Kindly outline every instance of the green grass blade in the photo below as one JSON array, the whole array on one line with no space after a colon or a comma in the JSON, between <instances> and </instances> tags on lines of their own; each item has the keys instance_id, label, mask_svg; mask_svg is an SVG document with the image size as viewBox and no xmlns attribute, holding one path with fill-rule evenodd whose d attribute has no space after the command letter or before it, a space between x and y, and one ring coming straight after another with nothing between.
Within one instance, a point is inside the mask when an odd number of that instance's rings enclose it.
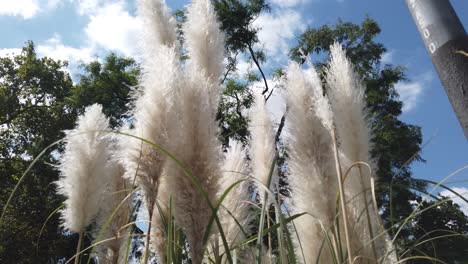
<instances>
[{"instance_id":1,"label":"green grass blade","mask_svg":"<svg viewBox=\"0 0 468 264\"><path fill-rule=\"evenodd\" d=\"M2 225L4 217L8 207L11 202L12 199L19 187L22 182L28 174L32 168L46 152L48 150L54 146L64 141L65 141L65 139L61 139L56 141L42 150L38 156L33 160L26 170L19 179L17 183L9 196L5 205L4 206L2 213L0 217L0 226Z\"/></svg>"},{"instance_id":2,"label":"green grass blade","mask_svg":"<svg viewBox=\"0 0 468 264\"><path fill-rule=\"evenodd\" d=\"M212 224L214 220L214 216L217 215L218 212L220 207L221 207L222 203L227 196L236 186L246 180L238 180L231 185L225 190L215 206L214 209L213 213L210 218L206 229L203 237L203 241L205 244L208 240Z\"/></svg>"},{"instance_id":3,"label":"green grass blade","mask_svg":"<svg viewBox=\"0 0 468 264\"><path fill-rule=\"evenodd\" d=\"M42 226L36 242L36 254L39 254L38 250L39 246L40 239L44 230L46 225L52 216L56 214L60 209L64 208L65 204L62 204L59 206L48 216L46 220Z\"/></svg>"},{"instance_id":4,"label":"green grass blade","mask_svg":"<svg viewBox=\"0 0 468 264\"><path fill-rule=\"evenodd\" d=\"M115 215L120 208L126 201L126 200L130 198L137 189L135 189L124 198L113 211L104 224L95 240L98 241L102 240L101 239ZM91 251L88 258L87 264L90 264L93 254L95 250L95 246L94 245L91 249Z\"/></svg>"},{"instance_id":5,"label":"green grass blade","mask_svg":"<svg viewBox=\"0 0 468 264\"><path fill-rule=\"evenodd\" d=\"M230 249L237 249L237 248L245 246L253 242L257 241L259 235L263 237L264 236L270 232L275 231L280 225L280 223L276 223L269 228L263 230L263 232L256 235L254 235L248 238L242 242L236 245L232 248ZM301 214L296 214L290 217L285 219L284 222L286 224L301 216L305 215L307 213L299 213Z\"/></svg>"},{"instance_id":6,"label":"green grass blade","mask_svg":"<svg viewBox=\"0 0 468 264\"><path fill-rule=\"evenodd\" d=\"M276 152L274 157L271 163L270 169L266 186L267 187L267 191L265 191L264 199L262 209L259 226L259 237L258 235L257 242L257 264L262 264L262 253L263 235L261 235L263 232L265 221L265 217L266 209L269 203L268 202L268 193L271 183L274 171L278 157L278 152Z\"/></svg>"}]
</instances>

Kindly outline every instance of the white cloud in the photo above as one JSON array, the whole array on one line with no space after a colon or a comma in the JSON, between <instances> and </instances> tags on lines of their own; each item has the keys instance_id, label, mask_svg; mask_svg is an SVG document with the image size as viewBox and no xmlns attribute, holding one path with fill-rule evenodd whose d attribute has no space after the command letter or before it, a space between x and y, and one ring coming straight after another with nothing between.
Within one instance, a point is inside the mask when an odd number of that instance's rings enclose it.
<instances>
[{"instance_id":1,"label":"white cloud","mask_svg":"<svg viewBox=\"0 0 468 264\"><path fill-rule=\"evenodd\" d=\"M445 190L440 193L441 196L452 198L453 202L459 205L461 210L463 211L466 216L468 216L468 204L459 197L451 192L447 190ZM466 199L468 199L468 188L460 187L455 187L451 189L456 192Z\"/></svg>"},{"instance_id":2,"label":"white cloud","mask_svg":"<svg viewBox=\"0 0 468 264\"><path fill-rule=\"evenodd\" d=\"M68 61L72 63L85 62L90 62L93 58L93 50L88 47L80 48L76 48L69 46L63 44L59 35L55 35L55 36L49 39L45 43L40 43L37 47L37 51L38 55L52 58L56 60Z\"/></svg>"},{"instance_id":3,"label":"white cloud","mask_svg":"<svg viewBox=\"0 0 468 264\"><path fill-rule=\"evenodd\" d=\"M238 59L236 67L237 67L237 72L239 76L243 77L252 67L251 63L250 63L245 59Z\"/></svg>"},{"instance_id":4,"label":"white cloud","mask_svg":"<svg viewBox=\"0 0 468 264\"><path fill-rule=\"evenodd\" d=\"M85 32L91 43L106 49L121 52L126 55L135 55L138 41L138 33L141 28L139 20L133 16L126 10L126 6L124 2L120 1L118 2L105 5L99 8L95 14L90 15L90 21L86 27Z\"/></svg>"},{"instance_id":5,"label":"white cloud","mask_svg":"<svg viewBox=\"0 0 468 264\"><path fill-rule=\"evenodd\" d=\"M0 0L0 15L18 16L22 16L24 19L28 19L33 17L40 11L40 7L38 1L39 0Z\"/></svg>"},{"instance_id":6,"label":"white cloud","mask_svg":"<svg viewBox=\"0 0 468 264\"><path fill-rule=\"evenodd\" d=\"M100 8L101 7L105 4L111 3L113 1L111 0L70 0L72 1L77 5L77 9L79 14L82 15L88 15L97 13Z\"/></svg>"},{"instance_id":7,"label":"white cloud","mask_svg":"<svg viewBox=\"0 0 468 264\"><path fill-rule=\"evenodd\" d=\"M381 59L381 63L384 64L391 64L393 61L394 55L394 51L388 51L384 53L383 52Z\"/></svg>"},{"instance_id":8,"label":"white cloud","mask_svg":"<svg viewBox=\"0 0 468 264\"><path fill-rule=\"evenodd\" d=\"M306 3L309 0L271 0L270 2L281 7L293 7L302 4Z\"/></svg>"},{"instance_id":9,"label":"white cloud","mask_svg":"<svg viewBox=\"0 0 468 264\"><path fill-rule=\"evenodd\" d=\"M23 49L17 48L4 48L0 49L0 57L9 57L20 54L22 50Z\"/></svg>"},{"instance_id":10,"label":"white cloud","mask_svg":"<svg viewBox=\"0 0 468 264\"><path fill-rule=\"evenodd\" d=\"M273 56L284 55L280 57L283 58L288 54L290 47L289 41L293 39L296 35L298 33L306 27L302 20L300 13L291 9L279 9L278 11L271 13L262 13L255 22L254 25L262 29L258 33L259 41L264 45L267 55Z\"/></svg>"},{"instance_id":11,"label":"white cloud","mask_svg":"<svg viewBox=\"0 0 468 264\"><path fill-rule=\"evenodd\" d=\"M428 85L430 81L432 81L433 77L432 73L429 72L414 78L418 81L410 82L398 82L395 86L396 91L400 94L400 99L403 103L402 112L407 113L415 109L417 105L420 101L420 99L423 95L424 87Z\"/></svg>"},{"instance_id":12,"label":"white cloud","mask_svg":"<svg viewBox=\"0 0 468 264\"><path fill-rule=\"evenodd\" d=\"M34 17L40 13L46 11L51 11L67 2L63 0L0 0L0 15L16 16L20 16L26 19L30 19ZM68 2L78 1L79 2L91 2L97 0L68 0Z\"/></svg>"},{"instance_id":13,"label":"white cloud","mask_svg":"<svg viewBox=\"0 0 468 264\"><path fill-rule=\"evenodd\" d=\"M279 123L282 117L286 110L286 103L282 95L282 90L281 86L283 85L280 80L274 79L266 79L270 90L267 92L267 96L273 88L273 92L267 103L267 108L271 116L273 122L277 124ZM265 85L263 80L258 81L252 84L253 92L256 93L261 93L265 89Z\"/></svg>"},{"instance_id":14,"label":"white cloud","mask_svg":"<svg viewBox=\"0 0 468 264\"><path fill-rule=\"evenodd\" d=\"M111 0L69 0L77 5L89 17L89 21L84 30L83 44L78 44L68 45L63 43L60 36L56 35L36 45L36 50L39 56L46 56L58 60L69 61L69 72L76 73L79 71L78 66L81 62L88 63L100 55L102 55L112 50L127 56L135 57L136 55L139 31L141 27L138 19L127 11L127 5L125 1L121 0L106 3ZM63 1L55 0L40 0L43 7L50 9L55 8L64 3ZM8 54L19 54L22 49L0 49L0 56L5 56Z\"/></svg>"},{"instance_id":15,"label":"white cloud","mask_svg":"<svg viewBox=\"0 0 468 264\"><path fill-rule=\"evenodd\" d=\"M47 0L46 7L49 9L53 9L59 6L60 5L61 5L65 2L62 0Z\"/></svg>"},{"instance_id":16,"label":"white cloud","mask_svg":"<svg viewBox=\"0 0 468 264\"><path fill-rule=\"evenodd\" d=\"M405 112L409 112L415 108L419 100L420 95L422 94L423 88L423 84L420 82L411 82L407 83L403 82L400 82L396 84L395 88L397 92L398 92L400 96L400 100L403 102L403 106L402 111Z\"/></svg>"}]
</instances>

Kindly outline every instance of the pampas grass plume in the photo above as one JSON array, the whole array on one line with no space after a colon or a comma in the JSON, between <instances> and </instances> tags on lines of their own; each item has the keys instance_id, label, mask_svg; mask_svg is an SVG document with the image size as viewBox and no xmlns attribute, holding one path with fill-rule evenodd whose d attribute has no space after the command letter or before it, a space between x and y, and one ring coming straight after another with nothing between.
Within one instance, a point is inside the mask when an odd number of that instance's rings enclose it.
<instances>
[{"instance_id":1,"label":"pampas grass plume","mask_svg":"<svg viewBox=\"0 0 468 264\"><path fill-rule=\"evenodd\" d=\"M250 186L246 180L248 175L248 170L245 150L242 148L242 144L234 139L231 143L231 147L227 151L222 169L223 175L220 184L220 196L235 183L239 181L243 181L236 185L226 197L222 205L220 216L227 239L230 246L234 246L239 242L246 238L242 232L241 228L248 233L249 229L248 223L250 222L248 201L250 201L250 196L248 188ZM240 223L241 227L237 225L236 220Z\"/></svg>"},{"instance_id":2,"label":"pampas grass plume","mask_svg":"<svg viewBox=\"0 0 468 264\"><path fill-rule=\"evenodd\" d=\"M217 138L218 128L215 118L219 97L219 65L222 65L224 47L222 34L210 1L204 0L194 0L187 8L187 23L184 27L185 31L188 54L190 58L188 64L185 69L178 69L179 74L178 80L184 83L178 86L173 84L174 96L170 101L176 116L171 121L172 129L170 134L174 139L168 145L168 150L182 163L186 165L189 170L198 181L213 205L218 200L221 156L221 146ZM191 255L193 263L201 263L205 246L203 236L211 215L211 209L206 200L190 179L175 162L170 161L165 168L164 186L163 190L166 202L171 194L174 200L174 217L176 222L183 230L190 244Z\"/></svg>"},{"instance_id":3,"label":"pampas grass plume","mask_svg":"<svg viewBox=\"0 0 468 264\"><path fill-rule=\"evenodd\" d=\"M187 20L183 28L187 44L187 49L189 58L187 68L189 81L196 86L202 84L204 92L209 99L210 110L210 114L215 116L220 94L220 87L219 83L223 68L224 50L225 52L224 41L224 33L222 32L211 0L193 0L189 5L187 9Z\"/></svg>"},{"instance_id":4,"label":"pampas grass plume","mask_svg":"<svg viewBox=\"0 0 468 264\"><path fill-rule=\"evenodd\" d=\"M288 146L289 182L291 194L289 202L293 214L308 213L294 221L298 236L294 236L296 249L298 253L299 260L308 263L315 263L319 255L321 244L324 240L325 236L322 226L327 230L333 227L336 207L337 187L336 171L334 169L331 132L332 126L332 114L328 100L323 94L321 82L314 68L303 70L298 64L293 62L287 69L286 100L289 109L287 121L287 132L285 140ZM332 259L328 249L323 249L319 263L331 263ZM301 257L300 252L304 253L305 261Z\"/></svg>"},{"instance_id":5,"label":"pampas grass plume","mask_svg":"<svg viewBox=\"0 0 468 264\"><path fill-rule=\"evenodd\" d=\"M187 23L184 24L184 30L187 43L190 43L187 48L190 59L191 67L196 68L200 71L204 72L206 76L213 79L212 81L218 81L221 75L223 69L224 49L224 35L220 28L220 23L219 23L211 0L193 0L187 10Z\"/></svg>"},{"instance_id":6,"label":"pampas grass plume","mask_svg":"<svg viewBox=\"0 0 468 264\"><path fill-rule=\"evenodd\" d=\"M174 17L172 17L171 12L168 8L164 0L138 0L138 15L141 19L144 25L143 32L143 50L145 55L144 59L154 59L151 55L160 45L171 46L175 45L177 36L176 33L176 21Z\"/></svg>"},{"instance_id":7,"label":"pampas grass plume","mask_svg":"<svg viewBox=\"0 0 468 264\"><path fill-rule=\"evenodd\" d=\"M340 44L336 43L331 46L331 52L329 66L326 70L326 80L329 88L327 91L331 99L331 104L335 115L336 133L338 138L341 157L341 163L344 170L348 169L356 162L363 162L368 164L371 168L375 168L370 157L371 143L371 131L368 120L364 95L365 90L359 76L354 70L352 65ZM383 230L378 213L371 203L372 198L370 194L371 182L371 174L366 166L359 165L351 170L344 183L345 194L350 211L349 222L353 232L351 238L354 249L364 248L353 254L366 259L380 258L388 246L383 235L375 241L371 240Z\"/></svg>"},{"instance_id":8,"label":"pampas grass plume","mask_svg":"<svg viewBox=\"0 0 468 264\"><path fill-rule=\"evenodd\" d=\"M266 103L262 95L257 94L255 98L255 102L250 114L251 121L249 125L249 130L251 134L251 140L250 153L252 161L252 174L254 178L258 180L257 184L258 188L258 193L261 203L265 202L265 191L264 187L271 188L277 181L277 177L275 172L273 172L273 178L269 187L268 184L268 180L271 168L271 165L275 156L276 147L275 138L275 134L271 118L266 106Z\"/></svg>"},{"instance_id":9,"label":"pampas grass plume","mask_svg":"<svg viewBox=\"0 0 468 264\"><path fill-rule=\"evenodd\" d=\"M109 122L102 112L102 107L96 104L86 108L84 115L78 117L76 129L68 132L65 139L66 144L64 153L61 158L59 167L60 173L60 177L57 183L58 188L58 192L66 197L65 203L65 207L61 212L64 227L70 231L80 233L85 231L86 227L92 223L99 211L99 204L103 201L102 192L105 188L113 170L108 165L111 154L108 148L110 144L110 138L106 132L102 132L108 129Z\"/></svg>"},{"instance_id":10,"label":"pampas grass plume","mask_svg":"<svg viewBox=\"0 0 468 264\"><path fill-rule=\"evenodd\" d=\"M154 213L162 176L167 157L148 143L143 142L140 138L147 140L162 147L167 148L171 129L177 129L172 121L175 117L175 111L173 107L173 101L174 95L183 80L180 75L180 67L178 49L176 42L176 22L163 0L139 0L138 5L139 15L147 30L143 33L143 52L142 73L140 79L140 90L135 95L134 109L132 110L134 129L126 128L123 132L133 135L139 138L131 138L127 136L120 137L121 161L125 170L124 177L130 181L135 181L137 186L142 189L149 216L149 233L152 234L161 228L159 216L152 220ZM158 232L156 236L150 235L152 245L160 252L166 252L165 237ZM156 226L151 229L152 224Z\"/></svg>"}]
</instances>

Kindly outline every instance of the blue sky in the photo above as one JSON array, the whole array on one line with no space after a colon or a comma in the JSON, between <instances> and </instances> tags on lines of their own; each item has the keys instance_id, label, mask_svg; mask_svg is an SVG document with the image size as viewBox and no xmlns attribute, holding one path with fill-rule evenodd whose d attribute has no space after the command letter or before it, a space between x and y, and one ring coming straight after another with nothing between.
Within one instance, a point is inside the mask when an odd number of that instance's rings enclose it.
<instances>
[{"instance_id":1,"label":"blue sky","mask_svg":"<svg viewBox=\"0 0 468 264\"><path fill-rule=\"evenodd\" d=\"M408 81L396 85L405 104L404 113L401 118L405 121L422 127L425 142L432 139L421 154L428 162L413 164L414 177L438 181L456 170L468 165L468 144L460 127L410 15L403 0L395 1L355 0L270 0L272 12L261 15L256 22L262 29L259 36L268 57L268 70L288 65L287 54L290 47L295 44L296 37L308 26L318 26L335 23L338 19L360 23L367 15L377 20L382 29L382 34L377 39L387 46L388 52L384 57L385 62L406 66ZM0 56L17 52L27 40L34 40L39 55L70 61L71 65L70 70L76 81L79 61L87 62L95 58L103 56L111 50L129 56L138 57L138 35L141 25L135 14L135 1L112 0L0 0ZM468 0L451 0L464 25L468 28ZM165 0L172 9L180 8L187 4L186 0ZM464 171L450 181L459 181L468 180L468 172ZM463 192L468 192L468 183L458 183L453 186L461 187ZM249 65L244 60L239 68L244 71ZM272 100L272 104L279 103L279 100Z\"/></svg>"}]
</instances>

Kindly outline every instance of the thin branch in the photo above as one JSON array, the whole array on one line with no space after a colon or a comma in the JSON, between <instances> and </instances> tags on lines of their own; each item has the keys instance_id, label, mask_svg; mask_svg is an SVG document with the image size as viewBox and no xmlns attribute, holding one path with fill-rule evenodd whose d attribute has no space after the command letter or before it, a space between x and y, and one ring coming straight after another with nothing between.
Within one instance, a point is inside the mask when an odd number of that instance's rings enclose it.
<instances>
[{"instance_id":1,"label":"thin branch","mask_svg":"<svg viewBox=\"0 0 468 264\"><path fill-rule=\"evenodd\" d=\"M280 121L280 123L278 127L278 129L275 136L275 142L278 143L282 132L285 124L285 121L288 110L288 108L286 108L286 110L282 117Z\"/></svg>"},{"instance_id":2,"label":"thin branch","mask_svg":"<svg viewBox=\"0 0 468 264\"><path fill-rule=\"evenodd\" d=\"M241 105L240 99L239 98L237 94L238 93L234 93L236 101L237 101L236 111L240 118L243 119L243 116L240 109Z\"/></svg>"},{"instance_id":3,"label":"thin branch","mask_svg":"<svg viewBox=\"0 0 468 264\"><path fill-rule=\"evenodd\" d=\"M222 84L226 81L226 80L230 72L235 69L237 62L237 57L239 53L236 53L234 57L234 59L233 63L229 63L226 73L225 73L223 78L221 82L219 83Z\"/></svg>"},{"instance_id":4,"label":"thin branch","mask_svg":"<svg viewBox=\"0 0 468 264\"><path fill-rule=\"evenodd\" d=\"M261 74L265 85L265 89L262 91L262 95L265 95L269 90L269 89L266 77L255 55L255 53L252 48L251 44L248 45L248 46L250 54L253 60Z\"/></svg>"},{"instance_id":5,"label":"thin branch","mask_svg":"<svg viewBox=\"0 0 468 264\"><path fill-rule=\"evenodd\" d=\"M266 97L265 102L267 102L271 96L274 90L275 86L273 86L268 96Z\"/></svg>"},{"instance_id":6,"label":"thin branch","mask_svg":"<svg viewBox=\"0 0 468 264\"><path fill-rule=\"evenodd\" d=\"M0 125L7 124L11 123L13 121L17 118L21 116L23 114L35 108L41 108L43 107L48 108L54 106L52 105L41 105L33 104L35 105L31 105L19 110L15 113L12 113L7 119L0 121Z\"/></svg>"}]
</instances>

